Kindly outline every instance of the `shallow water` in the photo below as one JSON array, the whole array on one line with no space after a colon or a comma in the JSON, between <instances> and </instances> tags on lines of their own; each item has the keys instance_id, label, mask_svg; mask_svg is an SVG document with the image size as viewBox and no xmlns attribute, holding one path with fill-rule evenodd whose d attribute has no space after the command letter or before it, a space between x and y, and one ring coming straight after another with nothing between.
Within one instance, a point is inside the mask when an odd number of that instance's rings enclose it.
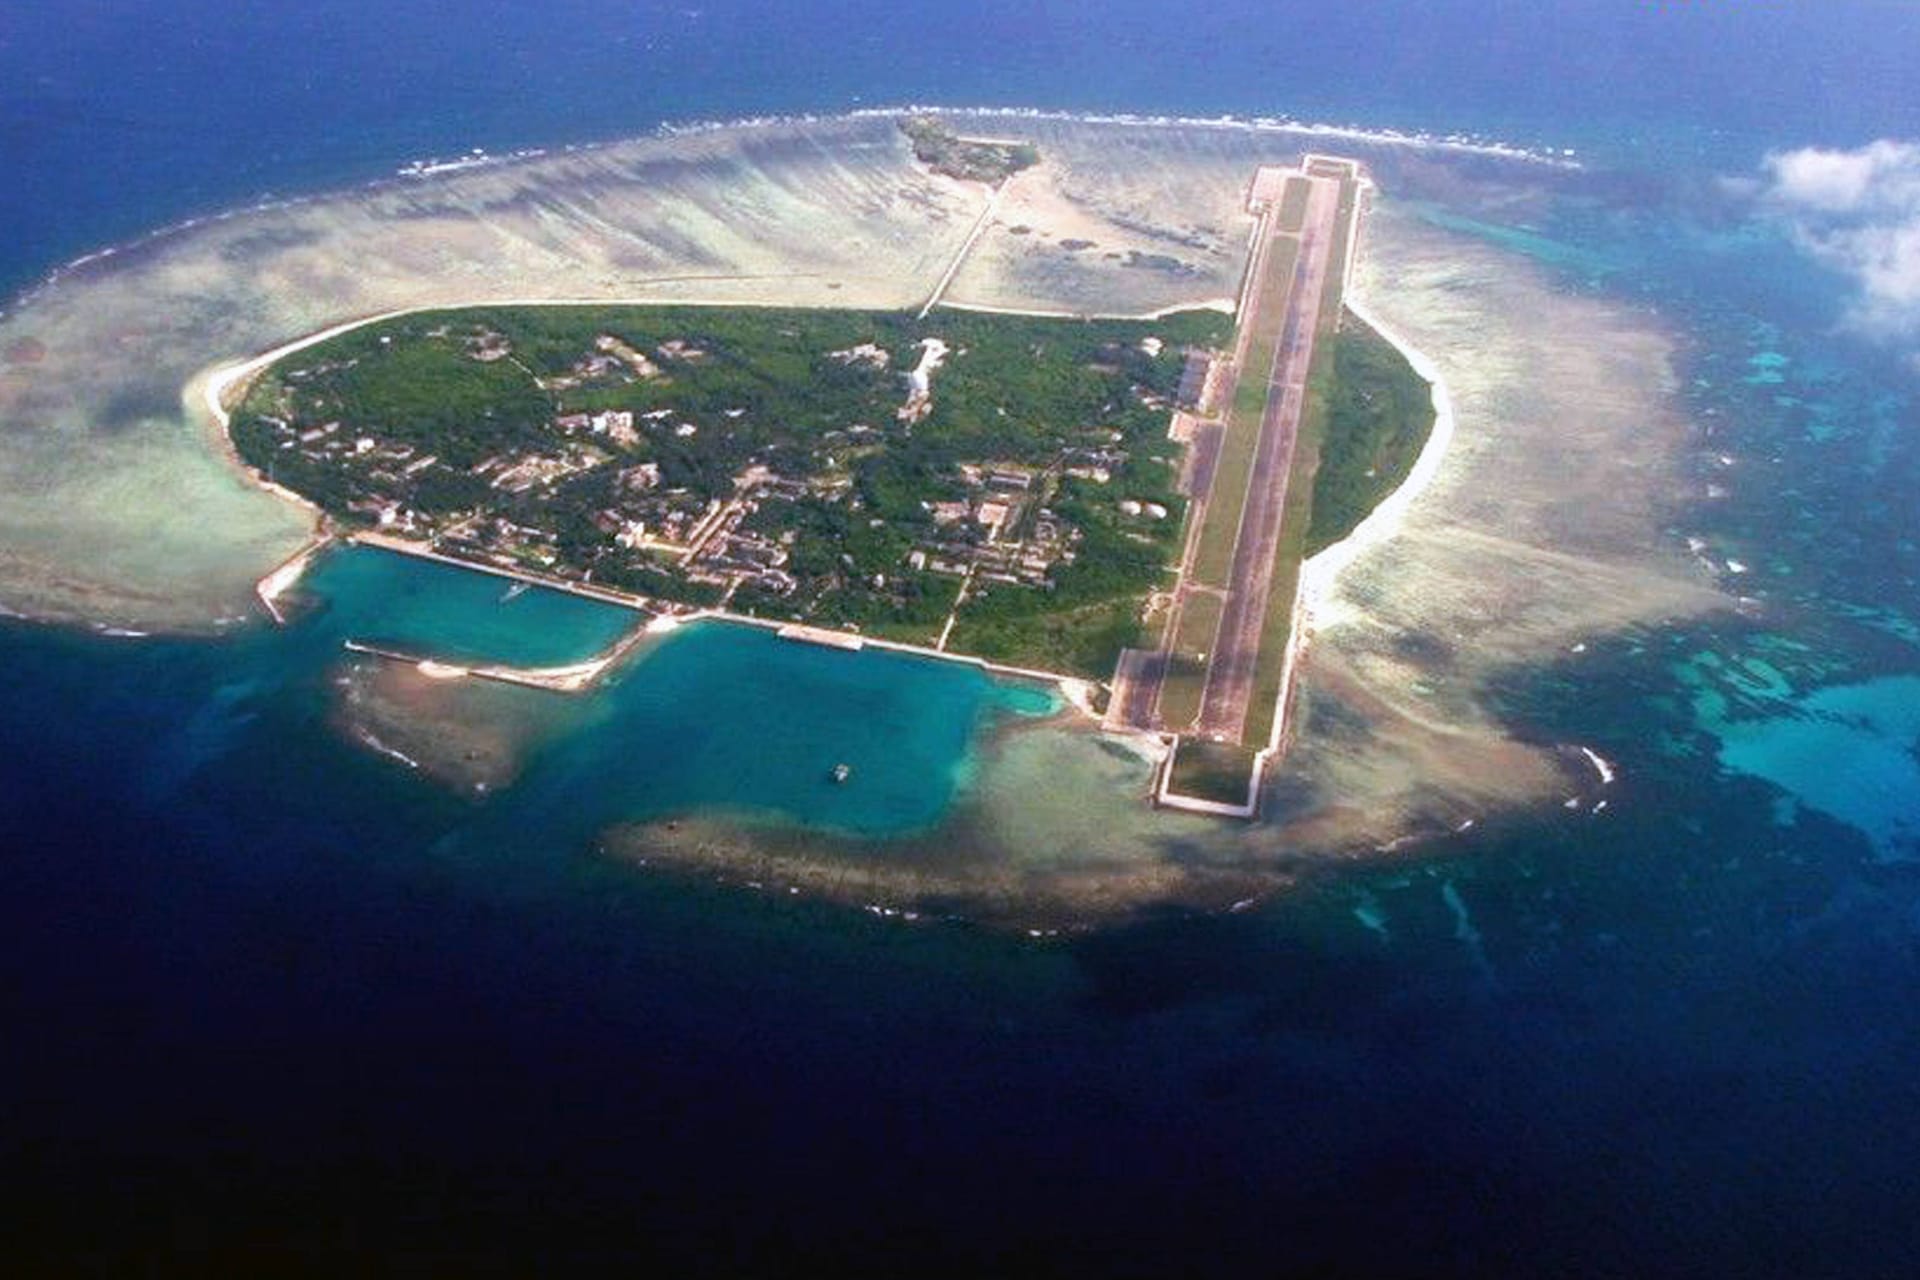
<instances>
[{"instance_id":1,"label":"shallow water","mask_svg":"<svg viewBox=\"0 0 1920 1280\"><path fill-rule=\"evenodd\" d=\"M581 730L538 756L510 803L509 819L545 832L556 813L587 830L674 813L712 810L756 814L860 838L923 831L937 824L969 779L980 733L1007 716L1041 716L1057 712L1061 701L1047 688L999 682L970 666L874 650L855 653L780 638L759 627L711 621L682 627L592 693ZM844 784L829 776L838 763L852 770Z\"/></svg>"},{"instance_id":2,"label":"shallow water","mask_svg":"<svg viewBox=\"0 0 1920 1280\"><path fill-rule=\"evenodd\" d=\"M590 660L646 621L645 615L629 608L549 588L517 584L514 580L370 547L331 548L306 570L299 583L300 591L325 601L325 617L308 620L349 640L452 663L482 663L524 668L557 667Z\"/></svg>"},{"instance_id":3,"label":"shallow water","mask_svg":"<svg viewBox=\"0 0 1920 1280\"><path fill-rule=\"evenodd\" d=\"M899 835L931 828L970 781L980 736L1002 717L1054 715L1061 700L1047 687L994 679L975 666L876 650L852 652L784 639L761 627L714 621L689 624L641 643L589 689L576 694L530 693L500 711L508 723L545 721L549 729L528 740L512 792L493 800L494 838L580 846L611 824L715 809L863 837ZM328 671L346 660L334 647L348 641L378 644L418 658L538 668L589 660L643 623L643 615L623 607L536 586L507 598L508 579L364 546L326 553L300 582L300 593L318 602L288 629L255 642L283 682L311 678L309 663ZM498 700L484 680L449 680L437 694L455 705L414 707L421 756L442 755L458 742L435 749L436 720L457 721L468 706ZM218 721L231 697L222 693L206 712ZM853 771L844 785L828 776L842 762Z\"/></svg>"},{"instance_id":4,"label":"shallow water","mask_svg":"<svg viewBox=\"0 0 1920 1280\"><path fill-rule=\"evenodd\" d=\"M1800 692L1789 686L1758 686L1731 673L1710 653L1678 668L1680 681L1694 688L1693 707L1700 729L1715 738L1717 759L1730 772L1764 780L1781 788L1791 800L1838 819L1861 832L1884 859L1914 859L1920 851L1920 675L1885 676L1857 684L1838 684ZM1741 711L1717 686L1731 678L1747 708Z\"/></svg>"}]
</instances>

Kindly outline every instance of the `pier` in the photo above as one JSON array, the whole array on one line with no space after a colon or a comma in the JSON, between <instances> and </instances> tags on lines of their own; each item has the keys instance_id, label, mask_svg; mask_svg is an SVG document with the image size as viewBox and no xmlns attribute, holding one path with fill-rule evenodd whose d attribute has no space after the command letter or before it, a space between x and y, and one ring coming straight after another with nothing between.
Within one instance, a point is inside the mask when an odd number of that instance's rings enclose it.
<instances>
[{"instance_id":1,"label":"pier","mask_svg":"<svg viewBox=\"0 0 1920 1280\"><path fill-rule=\"evenodd\" d=\"M776 633L780 638L805 642L850 651L859 651L865 647L866 641L864 637L852 633L797 624L780 625Z\"/></svg>"}]
</instances>

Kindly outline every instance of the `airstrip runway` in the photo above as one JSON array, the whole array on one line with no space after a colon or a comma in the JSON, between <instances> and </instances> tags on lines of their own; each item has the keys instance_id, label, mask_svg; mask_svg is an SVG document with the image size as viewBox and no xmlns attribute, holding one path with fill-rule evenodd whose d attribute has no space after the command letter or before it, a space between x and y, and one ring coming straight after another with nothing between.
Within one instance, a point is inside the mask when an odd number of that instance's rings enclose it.
<instances>
[{"instance_id":1,"label":"airstrip runway","mask_svg":"<svg viewBox=\"0 0 1920 1280\"><path fill-rule=\"evenodd\" d=\"M1268 610L1293 458L1333 249L1336 243L1341 183L1331 178L1311 177L1307 211L1291 286L1285 293L1286 315L1269 377L1266 402L1237 537L1219 632L1211 655L1197 728L1202 736L1239 742L1245 731ZM1249 316L1244 323L1247 332L1258 332L1258 316Z\"/></svg>"}]
</instances>

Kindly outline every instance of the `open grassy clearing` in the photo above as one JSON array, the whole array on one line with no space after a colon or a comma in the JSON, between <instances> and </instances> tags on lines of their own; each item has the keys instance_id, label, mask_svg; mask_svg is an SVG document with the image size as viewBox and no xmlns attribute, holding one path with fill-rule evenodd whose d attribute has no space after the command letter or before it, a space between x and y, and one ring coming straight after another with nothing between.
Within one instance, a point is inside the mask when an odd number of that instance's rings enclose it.
<instances>
[{"instance_id":1,"label":"open grassy clearing","mask_svg":"<svg viewBox=\"0 0 1920 1280\"><path fill-rule=\"evenodd\" d=\"M948 651L1016 666L1103 679L1110 675L1122 649L1140 644L1140 623L1136 603L1130 599L1100 601L1065 610L1033 611L1006 616L973 615L963 604L948 643Z\"/></svg>"},{"instance_id":2,"label":"open grassy clearing","mask_svg":"<svg viewBox=\"0 0 1920 1280\"><path fill-rule=\"evenodd\" d=\"M1160 723L1168 733L1185 733L1198 715L1204 689L1207 666L1193 657L1175 653L1168 656L1157 705Z\"/></svg>"}]
</instances>

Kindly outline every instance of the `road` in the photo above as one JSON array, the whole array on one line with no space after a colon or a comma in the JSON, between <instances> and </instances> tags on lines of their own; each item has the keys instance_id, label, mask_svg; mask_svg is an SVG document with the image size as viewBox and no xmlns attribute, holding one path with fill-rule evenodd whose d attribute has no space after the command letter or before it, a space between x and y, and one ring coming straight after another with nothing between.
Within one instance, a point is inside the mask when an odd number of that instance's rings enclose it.
<instances>
[{"instance_id":1,"label":"road","mask_svg":"<svg viewBox=\"0 0 1920 1280\"><path fill-rule=\"evenodd\" d=\"M1152 727L1156 704L1168 661L1168 654L1157 650L1127 649L1122 651L1115 670L1109 706L1102 726L1110 731L1125 729L1148 729Z\"/></svg>"},{"instance_id":2,"label":"road","mask_svg":"<svg viewBox=\"0 0 1920 1280\"><path fill-rule=\"evenodd\" d=\"M1271 592L1293 457L1337 228L1341 184L1333 179L1313 178L1284 325L1280 333L1246 497L1236 541L1225 606L1208 670L1197 729L1202 736L1241 741L1255 689L1256 673ZM1253 333L1258 318L1248 317L1246 330Z\"/></svg>"},{"instance_id":3,"label":"road","mask_svg":"<svg viewBox=\"0 0 1920 1280\"><path fill-rule=\"evenodd\" d=\"M1011 175L992 187L988 199L967 236L952 259L927 300L915 318L923 321L938 304L965 262L971 250L987 227L1007 186L1013 180Z\"/></svg>"}]
</instances>

